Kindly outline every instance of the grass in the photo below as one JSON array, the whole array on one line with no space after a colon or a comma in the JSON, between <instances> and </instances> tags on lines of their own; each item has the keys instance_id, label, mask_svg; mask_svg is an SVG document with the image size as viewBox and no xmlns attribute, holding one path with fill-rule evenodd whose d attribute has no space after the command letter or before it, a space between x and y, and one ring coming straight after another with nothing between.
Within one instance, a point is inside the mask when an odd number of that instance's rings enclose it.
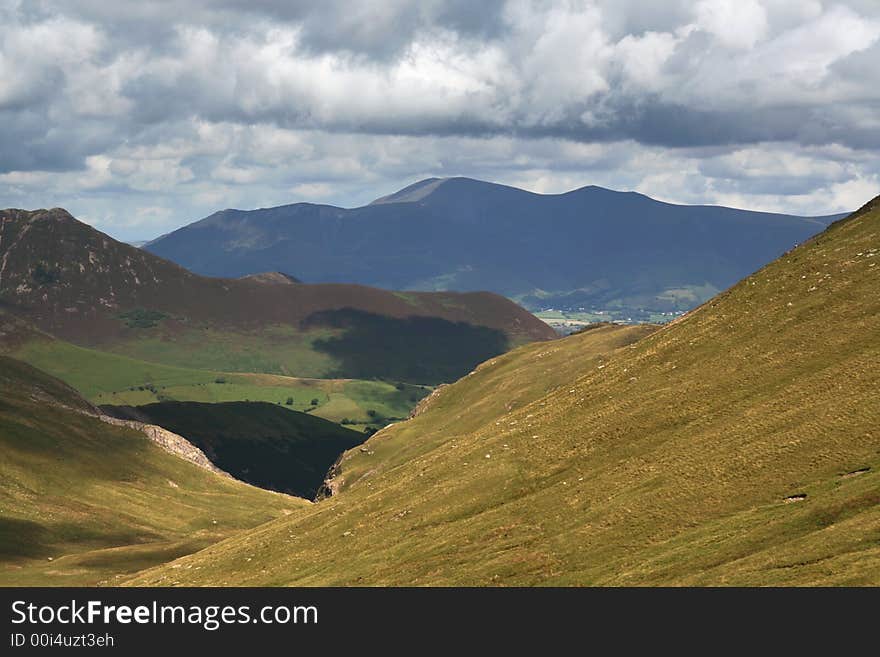
<instances>
[{"instance_id":1,"label":"grass","mask_svg":"<svg viewBox=\"0 0 880 657\"><path fill-rule=\"evenodd\" d=\"M135 335L127 339L109 344L101 349L125 356L146 361L194 369L234 372L255 372L288 375L309 378L331 378L330 374L339 368L339 360L314 348L315 341L330 339L339 332L321 328L301 332L291 327L277 325L258 331L238 331L203 328L182 331L170 339L161 336Z\"/></svg>"},{"instance_id":2,"label":"grass","mask_svg":"<svg viewBox=\"0 0 880 657\"><path fill-rule=\"evenodd\" d=\"M423 403L415 419L386 428L344 458L337 479L339 495L188 557L131 578L133 584L332 585L880 585L880 298L880 201L873 206L826 231L687 315L627 346L637 328L603 327L548 344L530 345L496 358Z\"/></svg>"},{"instance_id":3,"label":"grass","mask_svg":"<svg viewBox=\"0 0 880 657\"><path fill-rule=\"evenodd\" d=\"M26 340L15 348L12 355L60 379L77 390L90 401L99 405L141 405L164 401L227 402L247 400L280 404L291 410L310 411L317 416L337 422L347 418L360 423L378 426L368 414L369 409L377 410L383 417L406 417L417 401L427 394L428 389L410 384L394 384L378 381L328 380L297 378L277 375L227 372L163 365L78 346L44 337ZM294 404L285 404L290 397ZM317 398L317 406L311 403Z\"/></svg>"},{"instance_id":4,"label":"grass","mask_svg":"<svg viewBox=\"0 0 880 657\"><path fill-rule=\"evenodd\" d=\"M433 385L454 380L468 372L485 359L504 352L512 345L510 337L500 330L433 317L394 318L348 308L324 311L310 316L306 326L272 325L249 331L195 327L182 328L172 335L153 332L129 332L129 337L97 346L102 350L145 361L187 368L231 372L257 372L309 378L346 378L403 381L418 385Z\"/></svg>"},{"instance_id":5,"label":"grass","mask_svg":"<svg viewBox=\"0 0 880 657\"><path fill-rule=\"evenodd\" d=\"M199 468L160 449L139 431L111 426L81 412L90 407L67 386L23 363L0 356L0 448L4 457L0 463L0 586L89 585L115 582L122 576L192 552L306 504L303 500L259 489Z\"/></svg>"},{"instance_id":6,"label":"grass","mask_svg":"<svg viewBox=\"0 0 880 657\"><path fill-rule=\"evenodd\" d=\"M454 380L464 375L484 360L507 351L511 345L509 336L499 330L463 322L453 322L436 317L411 316L406 318L393 318L348 308L319 313L309 320L316 324L345 330L338 335L316 340L312 343L314 348L333 357L340 365L329 375L336 378L345 376L355 378L382 378L424 384L437 384Z\"/></svg>"}]
</instances>

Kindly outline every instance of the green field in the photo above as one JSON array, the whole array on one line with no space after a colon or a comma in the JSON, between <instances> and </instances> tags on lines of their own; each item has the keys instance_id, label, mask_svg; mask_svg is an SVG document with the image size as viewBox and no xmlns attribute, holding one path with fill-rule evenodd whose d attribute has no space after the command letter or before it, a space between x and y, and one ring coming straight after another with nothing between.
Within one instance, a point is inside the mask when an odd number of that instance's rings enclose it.
<instances>
[{"instance_id":1,"label":"green field","mask_svg":"<svg viewBox=\"0 0 880 657\"><path fill-rule=\"evenodd\" d=\"M259 331L243 332L205 328L181 332L171 339L146 332L108 346L105 350L124 356L153 363L173 364L178 367L227 372L260 372L310 378L329 378L340 367L339 360L315 348L316 341L330 339L339 334L338 330L319 328L304 331L291 326L275 325L265 327Z\"/></svg>"},{"instance_id":2,"label":"green field","mask_svg":"<svg viewBox=\"0 0 880 657\"><path fill-rule=\"evenodd\" d=\"M337 423L347 419L366 427L382 426L384 419L406 417L416 402L429 392L430 388L408 384L338 379L310 379L267 374L245 374L163 365L77 346L61 341L37 338L16 348L12 355L66 382L95 405L140 405L162 401L228 402L233 401L260 401L279 404L292 410L308 411Z\"/></svg>"},{"instance_id":3,"label":"green field","mask_svg":"<svg viewBox=\"0 0 880 657\"><path fill-rule=\"evenodd\" d=\"M306 505L306 501L253 487L203 469L160 449L138 431L112 426L78 411L88 411L88 406L68 387L23 363L0 357L0 507L0 586L113 584L126 574L190 553L235 533Z\"/></svg>"}]
</instances>

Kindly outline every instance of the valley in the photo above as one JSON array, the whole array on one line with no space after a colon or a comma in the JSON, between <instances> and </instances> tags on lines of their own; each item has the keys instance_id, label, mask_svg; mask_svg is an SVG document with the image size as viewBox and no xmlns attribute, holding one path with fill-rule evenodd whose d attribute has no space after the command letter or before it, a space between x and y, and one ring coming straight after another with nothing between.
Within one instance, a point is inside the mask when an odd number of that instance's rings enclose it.
<instances>
[{"instance_id":1,"label":"valley","mask_svg":"<svg viewBox=\"0 0 880 657\"><path fill-rule=\"evenodd\" d=\"M176 562L137 574L132 585L876 585L880 579L880 402L876 393L880 385L880 198L763 268L689 314L661 328L605 326L549 343L528 345L483 363L474 373L436 392L421 404L414 419L383 429L334 467L331 498ZM315 546L334 543L332 554Z\"/></svg>"},{"instance_id":2,"label":"valley","mask_svg":"<svg viewBox=\"0 0 880 657\"><path fill-rule=\"evenodd\" d=\"M168 401L217 402L248 401L274 403L289 409L306 412L339 423L349 419L352 423L374 428L385 418L404 418L420 399L431 391L431 387L375 380L299 378L273 374L226 372L179 367L134 359L114 353L85 348L39 335L6 350L9 355L26 362L62 380L96 405L139 405Z\"/></svg>"},{"instance_id":3,"label":"valley","mask_svg":"<svg viewBox=\"0 0 880 657\"><path fill-rule=\"evenodd\" d=\"M625 619L650 651L681 650L684 626L792 652L796 636L840 638L874 624L870 592L880 581L880 0L515 0L469 1L0 0L0 594L6 597L9 648L117 648L119 654L319 652L431 643L514 645L614 646Z\"/></svg>"},{"instance_id":4,"label":"valley","mask_svg":"<svg viewBox=\"0 0 880 657\"><path fill-rule=\"evenodd\" d=\"M0 283L0 373L4 451L0 572L4 584L277 586L308 585L864 585L880 578L878 407L880 206L878 199L686 314L651 314L654 323L628 323L609 312L547 310L542 316L576 332L556 339L550 326L497 295L393 292L357 287L326 285L304 285L287 276L209 280L104 237L61 213L0 214L4 267ZM205 470L149 441L139 423L161 426L202 451L221 472ZM162 298L165 275L187 287L195 305ZM243 306L248 312L233 319L216 315L211 295ZM373 298L385 303L383 314L366 309ZM79 239L71 255L51 254ZM116 426L99 413L137 424Z\"/></svg>"},{"instance_id":5,"label":"valley","mask_svg":"<svg viewBox=\"0 0 880 657\"><path fill-rule=\"evenodd\" d=\"M252 485L311 500L315 498L330 466L341 453L366 441L365 433L341 426L333 422L265 402L232 402L210 403L188 402L161 402L137 406L100 406L101 410L112 417L157 425L183 436L205 453L213 464L240 480Z\"/></svg>"},{"instance_id":6,"label":"valley","mask_svg":"<svg viewBox=\"0 0 880 657\"><path fill-rule=\"evenodd\" d=\"M598 323L609 322L625 324L655 323L660 324L669 322L685 313L681 311L653 312L642 309L636 309L627 311L594 309L586 310L582 308L572 309L556 309L550 308L534 312L535 316L542 320L562 335L568 335Z\"/></svg>"}]
</instances>

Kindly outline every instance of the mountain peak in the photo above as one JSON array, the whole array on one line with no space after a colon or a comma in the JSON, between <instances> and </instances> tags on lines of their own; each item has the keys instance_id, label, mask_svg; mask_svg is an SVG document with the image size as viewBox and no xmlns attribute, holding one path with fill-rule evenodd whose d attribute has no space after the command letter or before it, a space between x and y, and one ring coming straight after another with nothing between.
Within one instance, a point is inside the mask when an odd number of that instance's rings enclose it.
<instances>
[{"instance_id":1,"label":"mountain peak","mask_svg":"<svg viewBox=\"0 0 880 657\"><path fill-rule=\"evenodd\" d=\"M389 195L381 197L370 203L370 205L377 205L393 203L410 203L419 201L428 196L450 178L428 178L415 183Z\"/></svg>"},{"instance_id":2,"label":"mountain peak","mask_svg":"<svg viewBox=\"0 0 880 657\"><path fill-rule=\"evenodd\" d=\"M439 178L428 178L415 183L387 196L375 200L369 205L379 205L397 203L415 203L426 200L442 188L445 196L462 200L478 197L489 198L497 198L497 194L512 194L520 196L536 196L533 192L510 186L462 176Z\"/></svg>"},{"instance_id":3,"label":"mountain peak","mask_svg":"<svg viewBox=\"0 0 880 657\"><path fill-rule=\"evenodd\" d=\"M272 271L274 272L263 272L240 277L240 280L246 280L259 283L272 284L292 285L302 283L299 279L283 272Z\"/></svg>"},{"instance_id":4,"label":"mountain peak","mask_svg":"<svg viewBox=\"0 0 880 657\"><path fill-rule=\"evenodd\" d=\"M68 211L63 208L56 207L56 208L47 209L43 208L34 210L28 210L16 208L11 208L0 210L0 215L6 219L30 221L29 220L69 221L71 220L76 221Z\"/></svg>"}]
</instances>

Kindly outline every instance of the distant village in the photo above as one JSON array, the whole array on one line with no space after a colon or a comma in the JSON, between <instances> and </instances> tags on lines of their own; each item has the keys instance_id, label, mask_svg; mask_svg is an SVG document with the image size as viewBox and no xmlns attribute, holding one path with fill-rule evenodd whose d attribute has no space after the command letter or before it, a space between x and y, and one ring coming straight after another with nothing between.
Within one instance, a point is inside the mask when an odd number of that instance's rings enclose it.
<instances>
[{"instance_id":1,"label":"distant village","mask_svg":"<svg viewBox=\"0 0 880 657\"><path fill-rule=\"evenodd\" d=\"M579 331L592 324L605 322L618 324L667 323L685 314L685 310L665 311L659 311L640 308L604 309L589 309L582 307L561 309L549 307L540 310L534 314L562 335L568 335Z\"/></svg>"}]
</instances>

